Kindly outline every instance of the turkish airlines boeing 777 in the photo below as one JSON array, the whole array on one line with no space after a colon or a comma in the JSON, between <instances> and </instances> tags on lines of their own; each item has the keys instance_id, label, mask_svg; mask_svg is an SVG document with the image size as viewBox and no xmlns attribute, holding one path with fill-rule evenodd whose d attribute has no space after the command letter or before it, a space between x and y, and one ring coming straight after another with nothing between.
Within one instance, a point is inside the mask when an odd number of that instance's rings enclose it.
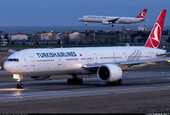
<instances>
[{"instance_id":1,"label":"turkish airlines boeing 777","mask_svg":"<svg viewBox=\"0 0 170 115\"><path fill-rule=\"evenodd\" d=\"M167 54L166 50L158 49L163 28L166 12L165 8L161 13L158 19L149 36L145 46L137 46L103 47L95 47L73 48L51 48L27 49L15 52L11 55L8 58L5 62L4 65L5 70L13 74L13 78L19 81L17 88L23 88L23 85L21 81L24 77L30 77L34 79L42 79L50 77L50 75L63 75L65 74L74 76L72 79L68 79L67 84L80 84L84 81L76 76L78 75L87 74L97 74L97 76L100 80L104 81L108 84L113 85L120 85L122 82L122 71L123 67L133 67L134 65L143 64L147 62L154 62L161 61L170 60L168 57L163 57Z\"/></svg>"},{"instance_id":2,"label":"turkish airlines boeing 777","mask_svg":"<svg viewBox=\"0 0 170 115\"><path fill-rule=\"evenodd\" d=\"M146 19L145 18L147 11L147 9L145 9L136 17L122 17L106 16L98 16L88 15L84 16L81 18L79 18L79 20L86 23L89 22L101 23L105 25L113 24L112 25L112 27L114 23L127 24L142 22L148 20Z\"/></svg>"}]
</instances>

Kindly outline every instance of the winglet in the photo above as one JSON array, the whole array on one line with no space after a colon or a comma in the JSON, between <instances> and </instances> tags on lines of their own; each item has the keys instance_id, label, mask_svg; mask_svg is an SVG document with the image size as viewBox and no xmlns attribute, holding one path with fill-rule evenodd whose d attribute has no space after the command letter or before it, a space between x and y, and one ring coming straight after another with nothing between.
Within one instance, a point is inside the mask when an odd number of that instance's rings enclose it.
<instances>
[{"instance_id":1,"label":"winglet","mask_svg":"<svg viewBox=\"0 0 170 115\"><path fill-rule=\"evenodd\" d=\"M145 47L158 48L159 46L160 40L162 33L164 22L166 14L166 9L163 9L158 18L157 21L154 26L146 42Z\"/></svg>"},{"instance_id":2,"label":"winglet","mask_svg":"<svg viewBox=\"0 0 170 115\"><path fill-rule=\"evenodd\" d=\"M145 18L147 11L147 9L145 9L135 18Z\"/></svg>"}]
</instances>

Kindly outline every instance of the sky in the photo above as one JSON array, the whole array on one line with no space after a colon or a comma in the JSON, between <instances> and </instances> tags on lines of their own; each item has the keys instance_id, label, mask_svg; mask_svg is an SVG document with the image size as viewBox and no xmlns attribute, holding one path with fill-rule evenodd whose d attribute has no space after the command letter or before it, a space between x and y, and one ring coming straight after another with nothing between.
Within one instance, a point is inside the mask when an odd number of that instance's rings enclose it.
<instances>
[{"instance_id":1,"label":"sky","mask_svg":"<svg viewBox=\"0 0 170 115\"><path fill-rule=\"evenodd\" d=\"M135 17L145 8L149 9L145 17L150 20L146 22L142 22L141 24L146 25L153 25L162 9L167 9L167 13L165 21L165 25L170 25L170 0L0 0L0 10L1 14L0 21L0 26L75 26L84 25L83 21L82 23L77 20L84 15L93 15L114 16L122 16Z\"/></svg>"}]
</instances>

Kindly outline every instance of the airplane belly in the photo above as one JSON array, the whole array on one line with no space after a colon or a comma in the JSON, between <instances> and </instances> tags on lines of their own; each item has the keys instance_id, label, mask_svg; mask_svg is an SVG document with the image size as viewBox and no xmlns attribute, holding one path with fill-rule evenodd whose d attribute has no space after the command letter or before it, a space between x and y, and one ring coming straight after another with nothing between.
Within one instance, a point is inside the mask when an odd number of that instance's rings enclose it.
<instances>
[{"instance_id":1,"label":"airplane belly","mask_svg":"<svg viewBox=\"0 0 170 115\"><path fill-rule=\"evenodd\" d=\"M49 67L49 69L42 69L42 68L38 70L39 69L34 69L30 71L27 71L19 73L20 74L24 76L43 76L58 75L67 75L71 74L69 75L74 74L85 74L90 73L92 72L85 70L87 69L82 68L80 64L71 64L71 66L61 65L63 67L59 68L61 67L57 68Z\"/></svg>"},{"instance_id":2,"label":"airplane belly","mask_svg":"<svg viewBox=\"0 0 170 115\"><path fill-rule=\"evenodd\" d=\"M121 19L121 18L115 23L118 23L127 24L140 22L140 20L138 19Z\"/></svg>"},{"instance_id":3,"label":"airplane belly","mask_svg":"<svg viewBox=\"0 0 170 115\"><path fill-rule=\"evenodd\" d=\"M92 18L88 18L90 19L86 19L85 22L96 22L101 23L102 21L102 19L98 19L94 18L96 19Z\"/></svg>"}]
</instances>

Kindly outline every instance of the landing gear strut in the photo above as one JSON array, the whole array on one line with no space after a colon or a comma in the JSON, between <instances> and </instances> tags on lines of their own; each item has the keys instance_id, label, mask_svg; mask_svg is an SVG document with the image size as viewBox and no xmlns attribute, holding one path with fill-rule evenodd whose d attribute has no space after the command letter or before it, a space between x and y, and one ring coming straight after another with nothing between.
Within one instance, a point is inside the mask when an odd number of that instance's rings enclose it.
<instances>
[{"instance_id":1,"label":"landing gear strut","mask_svg":"<svg viewBox=\"0 0 170 115\"><path fill-rule=\"evenodd\" d=\"M119 79L119 80L112 82L107 82L108 87L109 86L113 86L122 85L122 79Z\"/></svg>"},{"instance_id":2,"label":"landing gear strut","mask_svg":"<svg viewBox=\"0 0 170 115\"><path fill-rule=\"evenodd\" d=\"M71 75L74 77L70 79L70 77L67 81L67 84L82 84L83 83L83 79L82 78L78 78L77 75L73 74L75 75Z\"/></svg>"},{"instance_id":3,"label":"landing gear strut","mask_svg":"<svg viewBox=\"0 0 170 115\"><path fill-rule=\"evenodd\" d=\"M17 87L18 89L22 89L24 86L22 82L23 77L21 75L17 74L13 74L13 78L18 80L16 81L18 82Z\"/></svg>"}]
</instances>

